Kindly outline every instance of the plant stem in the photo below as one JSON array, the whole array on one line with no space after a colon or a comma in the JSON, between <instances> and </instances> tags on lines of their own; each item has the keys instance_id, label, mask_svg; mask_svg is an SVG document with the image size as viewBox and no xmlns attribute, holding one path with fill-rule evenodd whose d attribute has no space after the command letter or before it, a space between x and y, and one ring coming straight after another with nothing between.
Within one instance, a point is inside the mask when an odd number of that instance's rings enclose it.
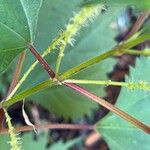
<instances>
[{"instance_id":1,"label":"plant stem","mask_svg":"<svg viewBox=\"0 0 150 150\"><path fill-rule=\"evenodd\" d=\"M138 33L138 31L144 23L147 18L149 17L150 13L150 11L146 11L142 13L138 18L133 26L128 34L125 38L124 41L125 41L131 37L133 36L131 35L134 35L137 31Z\"/></svg>"},{"instance_id":2,"label":"plant stem","mask_svg":"<svg viewBox=\"0 0 150 150\"><path fill-rule=\"evenodd\" d=\"M87 61L69 70L62 74L59 78L60 80L64 80L77 73L95 64L108 58L119 54L120 55L128 53L129 52L123 52L123 50L122 49L127 49L128 47L128 49L134 46L135 46L140 43L144 42L146 40L150 39L150 35L149 34L147 35L141 36L137 38L137 42L139 43L136 43L136 39L132 41L133 40L120 44L122 45L117 46L111 50L108 51L102 54ZM35 61L31 66L27 72L24 75L18 83L14 89L11 93L11 97L13 96L18 89L26 79L38 63L38 61ZM58 41L61 39L57 38L47 49L42 55L42 57L44 57L52 51L52 49L54 49L59 42L57 44L57 39ZM135 54L138 55L142 55L142 53L140 54ZM124 47L122 46L126 47L127 48L122 48ZM148 55L149 57L149 54Z\"/></svg>"},{"instance_id":3,"label":"plant stem","mask_svg":"<svg viewBox=\"0 0 150 150\"><path fill-rule=\"evenodd\" d=\"M8 108L9 107L15 103L20 101L25 98L33 94L34 93L38 92L44 89L53 85L56 85L57 82L52 80L49 80L45 81L31 88L24 91L9 99L6 99L8 100L2 102L2 107Z\"/></svg>"},{"instance_id":4,"label":"plant stem","mask_svg":"<svg viewBox=\"0 0 150 150\"><path fill-rule=\"evenodd\" d=\"M63 37L61 41L60 48L59 46L60 51L56 62L56 76L59 72L59 71L62 59L64 55L65 48L68 43L72 45L73 45L74 37L78 32L82 26L88 22L88 20L92 19L100 13L98 12L100 12L106 7L102 4L98 4L100 5L91 5L83 7L82 8L79 13L77 13L72 19L71 17L70 23L66 26L66 30L61 34L60 33L60 37Z\"/></svg>"},{"instance_id":5,"label":"plant stem","mask_svg":"<svg viewBox=\"0 0 150 150\"><path fill-rule=\"evenodd\" d=\"M64 73L58 78L61 80L62 80L66 79L75 74L78 73L78 72L83 70L97 63L110 57L115 55L116 53L117 55L117 49L112 49L114 50L111 50L102 54L87 61L73 68L72 68Z\"/></svg>"},{"instance_id":6,"label":"plant stem","mask_svg":"<svg viewBox=\"0 0 150 150\"><path fill-rule=\"evenodd\" d=\"M131 123L137 127L141 129L147 133L150 133L150 127L144 124L133 117L122 111L114 106L108 102L97 96L83 88L77 85L72 83L68 83L62 82L57 79L55 79L55 74L46 61L40 56L36 50L36 49L31 46L32 47L30 47L33 54L38 60L42 65L44 68L48 73L53 80L51 81L56 81L67 87L68 87L81 94L89 98L99 104L116 114L126 120ZM9 106L12 102L11 98L10 100L4 101L5 102L1 104L4 106L8 105L9 103ZM36 89L39 90L39 87ZM18 100L16 97L16 101ZM32 94L34 92L33 90ZM25 96L24 94L23 96ZM14 104L14 101L13 102Z\"/></svg>"},{"instance_id":7,"label":"plant stem","mask_svg":"<svg viewBox=\"0 0 150 150\"><path fill-rule=\"evenodd\" d=\"M132 39L130 39L124 43L120 44L118 47L118 49L121 49L119 50L124 49L129 49L133 47L146 41L150 39L150 34L149 33L145 34L147 33L144 34L139 36L131 40Z\"/></svg>"},{"instance_id":8,"label":"plant stem","mask_svg":"<svg viewBox=\"0 0 150 150\"><path fill-rule=\"evenodd\" d=\"M122 53L125 54L135 55L140 56L147 56L145 57L150 56L150 50L144 49L146 50L139 51L139 50L125 49L125 51L124 49Z\"/></svg>"},{"instance_id":9,"label":"plant stem","mask_svg":"<svg viewBox=\"0 0 150 150\"><path fill-rule=\"evenodd\" d=\"M93 80L86 80L70 79L66 79L68 80L64 80L63 82L68 83L83 84L89 84L100 85L104 85L108 86L110 85L115 86L119 86L126 87L130 89L140 89L150 91L150 84L149 84L146 82L141 81L137 82L120 82L108 80L107 81Z\"/></svg>"},{"instance_id":10,"label":"plant stem","mask_svg":"<svg viewBox=\"0 0 150 150\"><path fill-rule=\"evenodd\" d=\"M82 125L78 124L40 124L38 125L34 125L35 127L35 129L59 129L63 130L67 129L68 131L68 129L73 130L95 130L95 126L94 125L90 125L80 124ZM29 126L21 126L23 127L19 127L15 128L15 132L19 132L32 131L33 129L33 127ZM1 134L8 134L8 129L3 129L0 133Z\"/></svg>"},{"instance_id":11,"label":"plant stem","mask_svg":"<svg viewBox=\"0 0 150 150\"><path fill-rule=\"evenodd\" d=\"M25 57L26 52L24 50L20 55L17 63L15 71L13 77L12 81L7 94L7 98L8 100L10 96L11 98L11 93L17 84L19 79L22 68L22 67Z\"/></svg>"},{"instance_id":12,"label":"plant stem","mask_svg":"<svg viewBox=\"0 0 150 150\"><path fill-rule=\"evenodd\" d=\"M114 56L118 53L119 54L117 50L115 49L110 51L109 51L99 56L93 58L67 71L60 76L58 77L60 81L63 81L67 79L73 75L95 64L101 61L110 57L110 56ZM20 93L13 97L6 100L3 104L4 107L8 107L15 102L19 101L24 98L39 91L51 86L56 85L56 82L55 84L51 84L51 81L48 80L44 82L37 85L36 86L26 90ZM120 51L120 54L127 53L127 54L131 53L137 55L142 55L142 54L146 56L147 54L149 57L149 50L140 51L134 50L123 50L125 51ZM13 93L14 94L20 85L21 84L23 83L24 79L22 79L20 84L16 84L19 86L15 87L15 91L12 92L11 95L11 97ZM33 66L34 66L38 63L34 63ZM30 71L29 69L29 73L32 69L32 67ZM27 74L28 76L28 71ZM119 82L118 84L120 84Z\"/></svg>"},{"instance_id":13,"label":"plant stem","mask_svg":"<svg viewBox=\"0 0 150 150\"><path fill-rule=\"evenodd\" d=\"M31 52L36 58L39 62L44 68L47 72L51 78L53 80L54 80L56 75L55 74L55 73L51 68L47 62L46 63L45 58L44 60L38 52L37 52L33 46L34 45L30 45L29 48Z\"/></svg>"},{"instance_id":14,"label":"plant stem","mask_svg":"<svg viewBox=\"0 0 150 150\"><path fill-rule=\"evenodd\" d=\"M146 56L150 56L150 50L144 50L142 51L126 49L123 48L115 48L102 54L87 61L79 65L74 67L62 74L59 78L60 80L64 80L70 77L83 70L87 68L92 66L93 65L102 61L113 56L121 55L125 54L136 55ZM121 45L119 46L121 47Z\"/></svg>"},{"instance_id":15,"label":"plant stem","mask_svg":"<svg viewBox=\"0 0 150 150\"><path fill-rule=\"evenodd\" d=\"M9 143L10 143L10 147L12 147L9 149L14 150L21 150L20 141L20 139L16 133L14 127L12 125L11 119L6 109L4 108L5 115L6 119L6 122L8 126L8 133L10 137L10 139L11 139Z\"/></svg>"},{"instance_id":16,"label":"plant stem","mask_svg":"<svg viewBox=\"0 0 150 150\"><path fill-rule=\"evenodd\" d=\"M7 94L7 95L8 100L11 96L11 93L17 84L19 79L22 68L22 67L25 57L26 52L24 50L20 55L17 63L16 66L15 72L14 72L12 80ZM4 111L2 107L0 110L0 132L2 128L3 127L4 117Z\"/></svg>"},{"instance_id":17,"label":"plant stem","mask_svg":"<svg viewBox=\"0 0 150 150\"><path fill-rule=\"evenodd\" d=\"M79 93L89 98L93 101L94 101L99 104L106 108L112 112L116 114L121 117L135 126L139 128L145 132L149 134L150 134L150 127L139 121L133 117L126 113L121 110L108 102L99 97L95 95L89 91L83 88L78 85L71 83L63 83L64 86L65 84L65 86L70 88Z\"/></svg>"},{"instance_id":18,"label":"plant stem","mask_svg":"<svg viewBox=\"0 0 150 150\"><path fill-rule=\"evenodd\" d=\"M66 82L64 83L68 83L83 84L87 84L102 85L106 85L106 86L110 85L119 86L123 86L128 87L128 84L130 83L124 82L118 82L109 80L107 81L93 80L85 80L71 79L66 79L68 80L64 80L63 83Z\"/></svg>"},{"instance_id":19,"label":"plant stem","mask_svg":"<svg viewBox=\"0 0 150 150\"><path fill-rule=\"evenodd\" d=\"M0 110L0 133L2 131L4 118L4 111L2 107Z\"/></svg>"}]
</instances>

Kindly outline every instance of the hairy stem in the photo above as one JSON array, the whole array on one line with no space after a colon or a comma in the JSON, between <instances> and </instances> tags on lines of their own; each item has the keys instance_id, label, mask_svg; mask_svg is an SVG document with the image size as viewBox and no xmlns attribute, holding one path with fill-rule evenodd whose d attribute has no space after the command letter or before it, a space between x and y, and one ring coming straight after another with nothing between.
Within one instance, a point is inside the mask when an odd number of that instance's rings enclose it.
<instances>
[{"instance_id":1,"label":"hairy stem","mask_svg":"<svg viewBox=\"0 0 150 150\"><path fill-rule=\"evenodd\" d=\"M56 66L56 76L59 72L59 71L62 59L64 55L65 48L68 43L72 45L73 45L74 37L78 32L82 26L85 26L83 25L87 24L88 20L94 20L92 19L100 13L98 12L100 12L104 9L105 9L104 5L100 4L98 5L90 5L87 7L82 7L81 11L78 13L72 18L71 17L70 23L66 27L66 31L61 34L60 36L65 37L61 39L63 40L62 41L60 47L59 46L60 51L57 59Z\"/></svg>"},{"instance_id":2,"label":"hairy stem","mask_svg":"<svg viewBox=\"0 0 150 150\"><path fill-rule=\"evenodd\" d=\"M4 109L5 114L6 118L6 120L8 127L8 134L10 135L10 139L11 139L9 143L10 143L11 150L21 150L20 139L16 133L16 132L13 126L12 127L11 119L7 111Z\"/></svg>"},{"instance_id":3,"label":"hairy stem","mask_svg":"<svg viewBox=\"0 0 150 150\"><path fill-rule=\"evenodd\" d=\"M74 130L95 130L95 126L93 125L77 124L40 124L38 125L34 125L35 129L59 129L63 130L67 129ZM29 126L21 126L23 127L19 127L15 128L15 131L18 132L32 131L33 129L33 127ZM1 134L8 134L8 129L3 129L0 133Z\"/></svg>"}]
</instances>

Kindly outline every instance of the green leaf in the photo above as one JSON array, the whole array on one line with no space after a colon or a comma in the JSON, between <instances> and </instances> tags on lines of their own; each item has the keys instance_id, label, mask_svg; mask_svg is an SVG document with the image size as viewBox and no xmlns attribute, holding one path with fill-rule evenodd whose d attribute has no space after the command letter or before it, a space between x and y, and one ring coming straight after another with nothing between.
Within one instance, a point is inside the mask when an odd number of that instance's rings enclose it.
<instances>
[{"instance_id":1,"label":"green leaf","mask_svg":"<svg viewBox=\"0 0 150 150\"><path fill-rule=\"evenodd\" d=\"M80 138L78 138L76 139L70 140L66 142L60 141L57 142L50 147L50 150L61 150L59 149L63 150L67 150L71 147L76 144L80 141Z\"/></svg>"},{"instance_id":2,"label":"green leaf","mask_svg":"<svg viewBox=\"0 0 150 150\"><path fill-rule=\"evenodd\" d=\"M46 145L47 141L47 138L45 132L43 135L39 135L37 140L35 140L34 141L32 132L28 132L30 133L25 133L22 137L22 149L27 150L31 150L31 147L33 149L40 150L44 149Z\"/></svg>"},{"instance_id":3,"label":"green leaf","mask_svg":"<svg viewBox=\"0 0 150 150\"><path fill-rule=\"evenodd\" d=\"M103 53L107 50L112 48L115 44L113 39L116 33L109 25L114 21L117 15L119 10L110 10L104 14L99 15L95 20L86 27L81 30L79 35L76 36L76 41L73 47L69 45L67 46L61 66L60 71L62 73L75 66L93 57ZM64 87L53 87L38 93L29 98L40 104L49 110L54 112L60 116L64 116L65 118L72 117L77 118L81 117L85 114L91 115L91 110L97 108L97 105L89 101L85 98ZM59 30L64 28L64 24L67 24L69 20L73 15L73 11L77 12L81 1L72 0L72 2L67 3L69 2L58 0L54 2L45 1L42 6L39 18L38 27L38 31L36 39L36 46L38 50L42 50L46 48L51 41L59 34ZM96 79L107 80L107 73L111 71L115 63L114 59L110 59L98 64L74 76L74 78L83 79ZM42 70L41 66L37 66L35 70L31 73L30 77L26 80L21 90L34 85L48 78L47 74ZM86 87L100 96L105 96L104 86L98 86L92 87L88 86ZM55 67L56 59L58 55L58 50L56 50L46 58L53 68ZM27 58L25 62L24 70L27 70L27 68L33 60L28 54ZM110 17L110 13L112 14ZM105 41L109 41L108 43Z\"/></svg>"},{"instance_id":4,"label":"green leaf","mask_svg":"<svg viewBox=\"0 0 150 150\"><path fill-rule=\"evenodd\" d=\"M131 150L135 149L140 150L149 150L150 136L139 129L136 129L138 128L132 126L131 124L117 116L117 115L111 113L102 120L98 122L97 127L98 132L103 135L109 146L111 150L127 150L125 149ZM150 96L148 92L141 90L135 90L124 88L123 87L117 101L116 106L121 109L148 125L150 125L150 116L149 118L150 110L149 108L150 104L150 99L149 101ZM130 77L126 77L126 81L129 82L140 82L142 86L142 81L150 83L150 74L149 69L150 63L149 59L142 57L141 58L137 60L135 68L130 67Z\"/></svg>"},{"instance_id":5,"label":"green leaf","mask_svg":"<svg viewBox=\"0 0 150 150\"><path fill-rule=\"evenodd\" d=\"M4 150L9 150L10 148L10 146L8 142L10 141L10 139L8 135L0 135L0 145L3 149Z\"/></svg>"},{"instance_id":6,"label":"green leaf","mask_svg":"<svg viewBox=\"0 0 150 150\"><path fill-rule=\"evenodd\" d=\"M141 0L143 1L137 0L139 1L135 0L120 0L122 1L118 0L112 0L114 1L110 0L87 0L82 4L84 5L95 4L102 3L102 2L106 4L107 5L109 6L107 7L117 7L115 8L119 7L117 8L121 7L125 7L131 5L132 5L139 9L148 9L150 8L150 4L149 0Z\"/></svg>"},{"instance_id":7,"label":"green leaf","mask_svg":"<svg viewBox=\"0 0 150 150\"><path fill-rule=\"evenodd\" d=\"M0 0L0 36L1 34L0 43L0 74L5 70L11 62L19 53L27 48L28 44L33 42L35 34L35 32L38 16L39 10L41 6L42 0L10 0L4 1L6 0Z\"/></svg>"},{"instance_id":8,"label":"green leaf","mask_svg":"<svg viewBox=\"0 0 150 150\"><path fill-rule=\"evenodd\" d=\"M47 134L44 132L43 134L39 135L37 140L34 140L32 132L30 132L23 134L21 137L21 145L22 149L27 150L35 149L38 150L48 149L53 150L60 150L58 149L64 150L68 150L70 147L79 142L80 139L75 139L68 141L64 143L65 142L59 141L58 142L51 144L53 145L49 147L51 148L46 148L47 140L48 142ZM9 142L8 144L9 140L10 140L8 135L0 135L0 145L3 149L4 150L8 150L10 149Z\"/></svg>"},{"instance_id":9,"label":"green leaf","mask_svg":"<svg viewBox=\"0 0 150 150\"><path fill-rule=\"evenodd\" d=\"M31 148L33 149L40 150L44 149L46 145L47 141L47 139L46 134L42 135L39 136L38 141L37 143L37 141L33 139L33 135L32 132L27 133L23 134L23 136L22 136L20 141L21 143L21 149L27 150L31 150ZM0 145L3 149L4 150L9 150L10 148L10 147L9 143L10 139L8 135L0 135Z\"/></svg>"}]
</instances>

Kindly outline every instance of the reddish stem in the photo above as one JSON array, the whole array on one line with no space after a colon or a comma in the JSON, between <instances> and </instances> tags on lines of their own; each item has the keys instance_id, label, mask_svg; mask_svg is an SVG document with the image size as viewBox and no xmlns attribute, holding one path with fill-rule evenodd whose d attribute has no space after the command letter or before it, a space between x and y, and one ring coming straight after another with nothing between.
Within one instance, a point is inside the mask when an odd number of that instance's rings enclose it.
<instances>
[{"instance_id":1,"label":"reddish stem","mask_svg":"<svg viewBox=\"0 0 150 150\"><path fill-rule=\"evenodd\" d=\"M29 48L31 52L36 58L39 62L44 68L52 79L55 79L56 76L54 71L53 71L49 65L46 61L46 60L42 58L42 57L31 44L29 47Z\"/></svg>"},{"instance_id":2,"label":"reddish stem","mask_svg":"<svg viewBox=\"0 0 150 150\"><path fill-rule=\"evenodd\" d=\"M21 53L18 60L15 71L13 75L13 78L10 86L8 91L7 96L9 96L12 91L15 87L18 82L22 68L23 63L25 58L25 51Z\"/></svg>"},{"instance_id":3,"label":"reddish stem","mask_svg":"<svg viewBox=\"0 0 150 150\"><path fill-rule=\"evenodd\" d=\"M64 82L63 84L68 87L89 98L93 101L96 101L94 102L98 103L112 112L116 114L126 120L131 123L137 127L141 129L147 133L150 134L150 127L139 121L133 117L126 113L121 110L108 102L97 96L89 91L88 91L85 89L81 87L80 86L73 83L66 83Z\"/></svg>"},{"instance_id":4,"label":"reddish stem","mask_svg":"<svg viewBox=\"0 0 150 150\"><path fill-rule=\"evenodd\" d=\"M150 134L150 127L144 124L133 117L129 115L121 110L117 108L113 105L97 96L83 88L73 83L60 82L64 85L85 96L89 98L99 104L116 114L126 120L131 123L137 127ZM51 69L49 65L40 55L32 45L30 46L29 47L29 48L32 53L37 59L39 62L44 68L53 80L59 81L56 77L56 76L55 72Z\"/></svg>"},{"instance_id":5,"label":"reddish stem","mask_svg":"<svg viewBox=\"0 0 150 150\"><path fill-rule=\"evenodd\" d=\"M0 112L0 134L1 132L3 127L4 117L4 111L1 107Z\"/></svg>"},{"instance_id":6,"label":"reddish stem","mask_svg":"<svg viewBox=\"0 0 150 150\"><path fill-rule=\"evenodd\" d=\"M26 54L24 50L20 55L17 63L16 66L15 72L14 72L12 80L8 91L7 96L8 97L17 84L19 79L22 68L23 63L25 58L25 54ZM4 112L2 107L0 110L0 133L3 127L4 120L5 116L4 118Z\"/></svg>"},{"instance_id":7,"label":"reddish stem","mask_svg":"<svg viewBox=\"0 0 150 150\"><path fill-rule=\"evenodd\" d=\"M59 129L63 130L67 129L74 130L95 130L95 126L88 125L84 125L83 123L83 125L75 124L38 124L40 125L35 125L35 129ZM33 130L33 127L31 126L23 126L21 127L15 128L15 131L18 132L22 132L29 131ZM2 129L2 132L1 130L0 134L8 134L8 129Z\"/></svg>"},{"instance_id":8,"label":"reddish stem","mask_svg":"<svg viewBox=\"0 0 150 150\"><path fill-rule=\"evenodd\" d=\"M138 32L138 31L144 23L147 18L149 17L150 13L149 9L148 11L146 11L140 15L135 23L128 34L125 38L124 41L127 40L133 35L137 32Z\"/></svg>"}]
</instances>

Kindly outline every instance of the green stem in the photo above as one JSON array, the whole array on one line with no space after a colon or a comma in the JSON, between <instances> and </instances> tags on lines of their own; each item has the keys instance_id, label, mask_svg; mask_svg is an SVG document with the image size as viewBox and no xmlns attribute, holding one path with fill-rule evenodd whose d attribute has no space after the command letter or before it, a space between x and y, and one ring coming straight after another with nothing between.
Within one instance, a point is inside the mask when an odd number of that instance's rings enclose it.
<instances>
[{"instance_id":1,"label":"green stem","mask_svg":"<svg viewBox=\"0 0 150 150\"><path fill-rule=\"evenodd\" d=\"M105 53L91 59L73 68L67 71L60 76L59 79L62 80L66 79L75 74L93 65L100 62L101 61L106 59L110 57L115 55L116 53L117 55L117 51L118 50L114 49L112 50L111 50Z\"/></svg>"},{"instance_id":2,"label":"green stem","mask_svg":"<svg viewBox=\"0 0 150 150\"><path fill-rule=\"evenodd\" d=\"M140 56L147 56L145 57L150 56L150 50L146 49L141 51L138 50L126 49L124 51L123 49L123 54L135 55Z\"/></svg>"},{"instance_id":3,"label":"green stem","mask_svg":"<svg viewBox=\"0 0 150 150\"><path fill-rule=\"evenodd\" d=\"M71 24L69 24L66 29L66 30L57 37L54 40L50 46L46 49L42 55L42 57L44 57L50 53L53 49L55 49L61 45L62 45L62 41L65 39L63 38L68 39L67 42L68 43L72 44L71 43L72 41L71 37L76 35L74 34L77 32L77 28L75 28L75 31L72 27L72 26L73 25L69 26ZM29 75L34 69L37 66L38 62L39 61L35 61L23 76L15 87L11 93L12 94L8 97L10 98L12 97L23 83ZM102 10L104 6L102 5L98 5L96 6L91 6L91 9L93 9L93 14L94 12L95 11L100 11ZM60 57L58 64L59 64L56 70L57 70L57 72L59 71L59 67L61 62L61 58ZM62 56L64 54L60 54L62 58ZM90 9L88 6L88 10ZM82 20L85 20L85 18L83 17L84 19ZM74 21L76 21L75 19L74 17ZM79 31L79 28L78 29Z\"/></svg>"},{"instance_id":4,"label":"green stem","mask_svg":"<svg viewBox=\"0 0 150 150\"><path fill-rule=\"evenodd\" d=\"M68 80L64 80L63 83L65 82L68 83L85 84L89 84L100 85L104 85L109 86L110 85L119 86L123 86L128 87L129 83L123 82L118 82L109 80L107 81L93 80L85 80L71 79L66 79Z\"/></svg>"},{"instance_id":5,"label":"green stem","mask_svg":"<svg viewBox=\"0 0 150 150\"><path fill-rule=\"evenodd\" d=\"M53 82L57 81L56 82L58 85L58 81L63 85L70 88L79 93L101 105L114 113L131 123L137 127L148 133L150 133L150 127L144 124L133 117L124 112L111 104L108 102L97 96L85 89L73 83L60 82L59 79L54 80L55 78L55 72L54 72L46 61L46 60L42 58L36 50L31 46L30 45L30 50L42 65L52 79L52 83ZM26 96L29 95L34 92L37 91L42 90L40 89L45 87L42 84L42 87L40 87L38 86L35 90L35 88L28 91L22 92L18 97L17 95L15 100L15 98L12 98L6 101L3 101L2 105L4 106L2 107L7 107L12 105L14 103L18 101L18 99L21 99Z\"/></svg>"},{"instance_id":6,"label":"green stem","mask_svg":"<svg viewBox=\"0 0 150 150\"><path fill-rule=\"evenodd\" d=\"M102 54L87 61L77 66L72 68L64 73L59 77L60 80L64 80L70 77L83 70L88 68L89 67L90 67L95 64L100 62L110 57L120 55L126 54L135 55L146 56L150 56L150 50L143 50L143 51L123 49L116 48L115 50L115 48ZM125 47L126 46L128 46L128 42L127 45L125 43ZM120 46L121 48L121 45Z\"/></svg>"},{"instance_id":7,"label":"green stem","mask_svg":"<svg viewBox=\"0 0 150 150\"><path fill-rule=\"evenodd\" d=\"M129 49L135 46L144 42L148 40L150 40L150 34L144 34L142 35L141 35L133 39L134 38L132 38L125 42L121 44L120 45L119 47L118 45L118 49Z\"/></svg>"},{"instance_id":8,"label":"green stem","mask_svg":"<svg viewBox=\"0 0 150 150\"><path fill-rule=\"evenodd\" d=\"M112 50L110 51L109 51L88 61L80 65L69 70L63 74L59 77L57 78L62 81L63 81L67 79L73 75L85 69L90 66L95 64L105 59L110 57L111 56L118 54L118 51L116 50ZM48 80L38 85L36 85L36 86L26 90L13 97L14 98L6 99L9 100L5 102L3 102L3 106L8 107L15 102L20 101L20 100L29 96L39 91L44 89L45 88L55 85L57 84L53 84L49 83L50 81L53 82L50 80ZM140 82L136 84L136 85L132 83L128 84L128 88L133 89L141 87L141 89L149 89L149 85L145 83L144 84ZM119 86L119 84L121 84L125 86L127 86L126 83L113 83L114 84L115 84ZM131 54L131 51L132 50L127 51L126 49L125 52L130 53L128 52L130 51ZM8 102L8 101L13 101L12 100L14 101L12 102L8 104ZM140 52L138 51L136 51L136 54ZM107 83L108 85L108 80ZM43 85L44 83L44 87Z\"/></svg>"},{"instance_id":9,"label":"green stem","mask_svg":"<svg viewBox=\"0 0 150 150\"><path fill-rule=\"evenodd\" d=\"M121 45L117 46L113 49L105 53L91 59L69 70L64 73L59 77L57 77L61 80L62 80L66 79L75 74L93 65L110 57L119 54L119 50L120 52L120 54L124 54L121 48L121 47L125 47L126 50L135 46L145 41L146 40L150 39L150 34L146 35L140 36L133 40L129 41L126 43L122 43ZM31 66L29 69L24 75L18 83L14 89L11 93L11 97L13 96L18 89L23 83L35 67L38 63L38 61L35 61ZM42 57L44 57L49 53L53 50L52 49L60 42L56 42L60 40L59 39L58 37L47 50L43 53ZM143 54L138 54L139 52L135 54L137 55L141 55ZM130 53L126 51L125 53L129 54ZM137 44L136 42L137 39ZM148 55L149 57L149 54Z\"/></svg>"},{"instance_id":10,"label":"green stem","mask_svg":"<svg viewBox=\"0 0 150 150\"><path fill-rule=\"evenodd\" d=\"M58 83L51 80L46 80L48 81L45 81L37 85L22 92L11 98L7 100L2 102L2 107L7 108L11 106L12 105L17 102L22 101L22 99L23 99L31 95L44 89L48 87L50 87L57 84Z\"/></svg>"},{"instance_id":11,"label":"green stem","mask_svg":"<svg viewBox=\"0 0 150 150\"><path fill-rule=\"evenodd\" d=\"M64 80L84 69L85 69L95 64L112 56L114 56L119 53L117 52L121 50L120 48L122 47L130 48L136 45L141 42L145 41L145 40L150 38L150 35L148 34L146 35L144 35L137 38L131 41L129 41L126 43L122 43L122 44L118 46L119 48L119 50L117 47L101 55L91 59L86 62L83 63L78 66L71 69L66 72L59 77L59 80L63 81ZM41 90L43 89L41 85L41 84L38 85L18 94L19 96L20 94L22 98L24 95L24 98L36 92L37 91L41 91L40 90L40 88L37 89L39 90L36 90L37 88L38 87L41 87ZM12 99L16 99L14 100L17 101L17 98L21 97L16 96ZM48 87L49 85L48 83L44 88ZM11 99L7 99L6 103L7 102L8 103L8 100L11 101ZM22 82L20 83L19 81L19 85L18 88L22 83ZM13 104L15 102L9 102L9 103ZM3 102L3 105L5 105L5 102ZM33 70L31 69L29 73ZM36 64L35 62L34 67ZM26 92L28 94L25 94ZM27 77L28 73L26 76ZM34 90L35 87L35 92ZM13 94L15 93L14 91ZM46 80L45 82L47 82ZM22 94L23 92L24 94ZM16 92L16 89L15 90ZM7 107L7 104L6 105Z\"/></svg>"},{"instance_id":12,"label":"green stem","mask_svg":"<svg viewBox=\"0 0 150 150\"><path fill-rule=\"evenodd\" d=\"M105 85L107 86L111 85L116 86L121 86L126 87L130 89L139 89L146 90L150 91L150 84L149 84L146 82L141 81L136 83L132 82L119 82L108 80L108 81L92 80L84 80L70 79L66 79L68 80L64 80L63 83L68 83L83 84L101 85Z\"/></svg>"},{"instance_id":13,"label":"green stem","mask_svg":"<svg viewBox=\"0 0 150 150\"><path fill-rule=\"evenodd\" d=\"M58 75L61 63L62 59L63 55L64 57L64 52L66 45L63 45L60 49L60 50L57 60L56 65L56 69L55 73L56 71L56 77Z\"/></svg>"},{"instance_id":14,"label":"green stem","mask_svg":"<svg viewBox=\"0 0 150 150\"><path fill-rule=\"evenodd\" d=\"M61 34L60 36L63 37L62 40L60 47L59 46L60 51L57 59L56 66L56 76L59 72L59 71L61 63L64 53L65 48L68 43L72 45L73 45L72 42L74 37L80 29L86 22L87 24L88 19L92 18L92 19L97 15L104 9L104 5L100 4L98 5L90 5L87 7L82 7L81 11L78 13L72 18L71 18L70 22L66 27L66 31Z\"/></svg>"}]
</instances>

